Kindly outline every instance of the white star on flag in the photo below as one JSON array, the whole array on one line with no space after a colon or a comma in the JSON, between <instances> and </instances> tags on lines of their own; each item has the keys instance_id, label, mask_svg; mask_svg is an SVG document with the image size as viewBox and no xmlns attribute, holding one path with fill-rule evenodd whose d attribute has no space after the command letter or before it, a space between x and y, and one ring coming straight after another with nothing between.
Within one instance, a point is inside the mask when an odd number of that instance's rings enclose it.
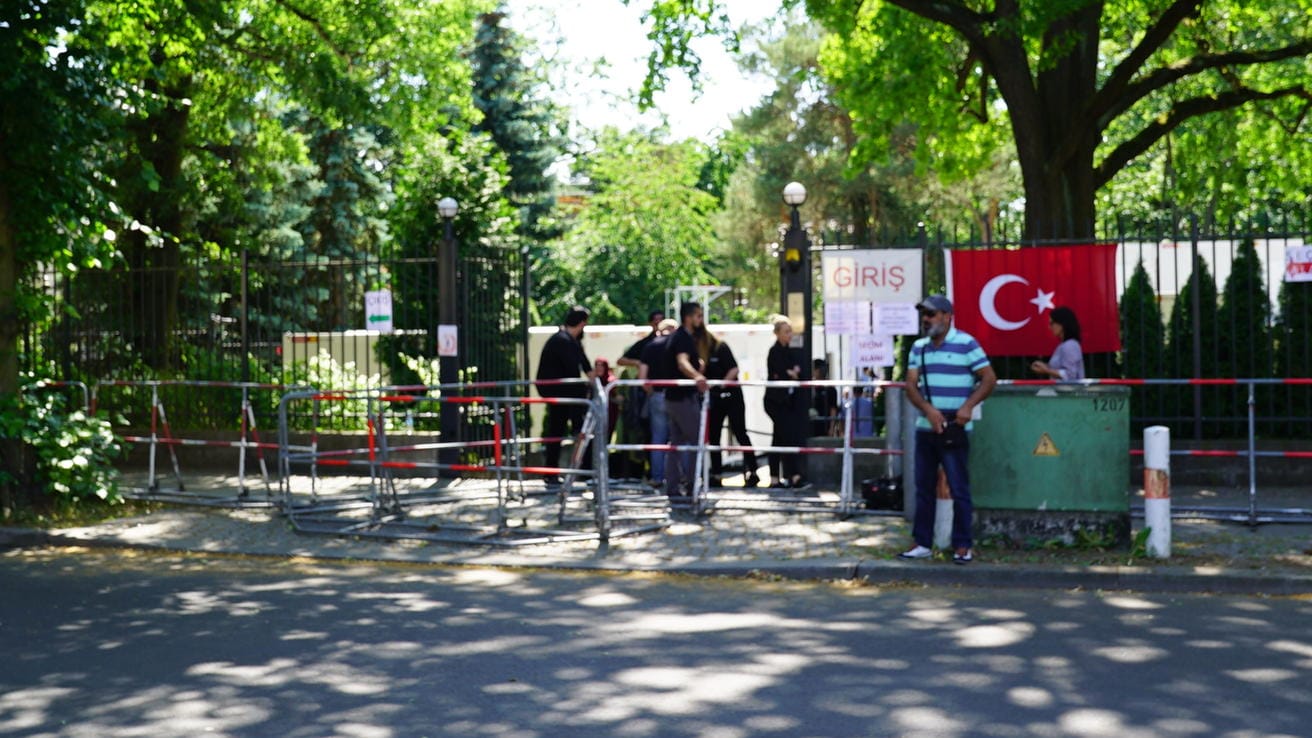
<instances>
[{"instance_id":1,"label":"white star on flag","mask_svg":"<svg viewBox=\"0 0 1312 738\"><path fill-rule=\"evenodd\" d=\"M1037 288L1037 296L1029 301L1036 305L1037 311L1040 315L1045 309L1050 310L1055 308L1054 299L1055 295L1055 291L1051 292L1046 292L1041 288Z\"/></svg>"}]
</instances>

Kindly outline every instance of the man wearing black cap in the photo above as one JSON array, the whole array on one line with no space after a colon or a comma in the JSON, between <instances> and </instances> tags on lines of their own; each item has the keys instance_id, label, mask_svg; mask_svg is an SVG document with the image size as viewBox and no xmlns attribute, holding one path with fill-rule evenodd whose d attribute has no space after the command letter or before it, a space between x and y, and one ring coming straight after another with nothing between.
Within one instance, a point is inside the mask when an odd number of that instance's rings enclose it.
<instances>
[{"instance_id":1,"label":"man wearing black cap","mask_svg":"<svg viewBox=\"0 0 1312 738\"><path fill-rule=\"evenodd\" d=\"M992 391L996 384L996 376L987 357L974 337L952 327L953 306L945 296L931 295L917 305L925 335L914 343L909 356L906 377L906 393L909 400L922 414L916 423L915 466L916 504L913 528L914 546L899 556L908 560L931 557L939 466L943 468L953 500L952 546L954 563L966 565L973 560L972 521L973 512L968 471L969 431L977 407Z\"/></svg>"},{"instance_id":2,"label":"man wearing black cap","mask_svg":"<svg viewBox=\"0 0 1312 738\"><path fill-rule=\"evenodd\" d=\"M590 314L586 307L574 306L568 311L561 329L548 339L541 352L536 376L538 380L576 379L582 374L590 380L594 375L593 367L586 354L581 342ZM547 404L544 436L557 439L580 432L588 408L582 404ZM571 384L537 384L538 394L545 397L587 398L590 388L584 383ZM559 468L561 443L557 440L545 443L544 465L551 468ZM553 475L546 478L548 484L559 483L559 476ZM589 467L585 456L584 467Z\"/></svg>"}]
</instances>

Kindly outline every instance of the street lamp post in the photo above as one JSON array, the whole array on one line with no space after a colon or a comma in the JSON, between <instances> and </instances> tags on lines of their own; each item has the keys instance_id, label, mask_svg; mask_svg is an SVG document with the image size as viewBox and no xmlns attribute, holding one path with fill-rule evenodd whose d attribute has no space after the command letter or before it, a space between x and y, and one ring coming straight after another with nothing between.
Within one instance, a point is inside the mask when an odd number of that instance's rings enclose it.
<instances>
[{"instance_id":1,"label":"street lamp post","mask_svg":"<svg viewBox=\"0 0 1312 738\"><path fill-rule=\"evenodd\" d=\"M799 182L790 182L783 188L782 199L790 208L790 225L786 233L780 261L780 279L781 313L789 317L794 326L795 334L793 347L801 349L802 357L800 363L802 379L810 379L813 350L812 341L812 319L813 281L810 251L810 241L800 219L799 206L805 202L807 195L806 188Z\"/></svg>"},{"instance_id":2,"label":"street lamp post","mask_svg":"<svg viewBox=\"0 0 1312 738\"><path fill-rule=\"evenodd\" d=\"M457 201L450 197L443 197L437 204L438 211L444 223L443 237L438 249L438 288L439 292L438 323L439 382L449 387L443 389L443 395L454 393L449 386L458 383L460 365L459 344L457 281L457 249L453 228L453 220L459 209ZM458 436L459 418L458 404L444 401L440 404L440 422L441 440L443 444L454 442ZM446 465L456 464L458 459L457 450L453 447L440 449L437 462ZM443 470L440 476L451 477L457 476L449 470Z\"/></svg>"}]
</instances>

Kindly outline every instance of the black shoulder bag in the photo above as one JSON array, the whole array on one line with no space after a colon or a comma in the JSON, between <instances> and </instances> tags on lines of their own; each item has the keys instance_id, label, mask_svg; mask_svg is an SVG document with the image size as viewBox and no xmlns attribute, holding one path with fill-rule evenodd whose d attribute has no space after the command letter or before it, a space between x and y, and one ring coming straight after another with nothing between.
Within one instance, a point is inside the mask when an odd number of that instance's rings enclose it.
<instances>
[{"instance_id":1,"label":"black shoulder bag","mask_svg":"<svg viewBox=\"0 0 1312 738\"><path fill-rule=\"evenodd\" d=\"M968 439L965 426L957 422L954 413L952 419L947 421L942 432L933 434L935 441L941 449L952 450L967 447ZM930 388L928 367L925 358L927 344L922 346L921 355L921 374L924 381L924 393L927 401L932 405L932 395Z\"/></svg>"}]
</instances>

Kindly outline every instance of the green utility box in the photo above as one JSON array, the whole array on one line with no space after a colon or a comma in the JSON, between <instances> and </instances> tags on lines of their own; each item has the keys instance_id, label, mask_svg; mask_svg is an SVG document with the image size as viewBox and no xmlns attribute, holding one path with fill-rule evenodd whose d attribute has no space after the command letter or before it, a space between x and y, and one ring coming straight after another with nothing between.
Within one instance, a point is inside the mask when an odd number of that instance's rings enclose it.
<instances>
[{"instance_id":1,"label":"green utility box","mask_svg":"<svg viewBox=\"0 0 1312 738\"><path fill-rule=\"evenodd\" d=\"M1117 386L1045 385L1041 386L999 386L983 405L981 419L973 425L970 459L972 496L977 513L976 536L983 537L1002 535L1021 542L1124 543L1129 541L1130 411L1130 388Z\"/></svg>"}]
</instances>

